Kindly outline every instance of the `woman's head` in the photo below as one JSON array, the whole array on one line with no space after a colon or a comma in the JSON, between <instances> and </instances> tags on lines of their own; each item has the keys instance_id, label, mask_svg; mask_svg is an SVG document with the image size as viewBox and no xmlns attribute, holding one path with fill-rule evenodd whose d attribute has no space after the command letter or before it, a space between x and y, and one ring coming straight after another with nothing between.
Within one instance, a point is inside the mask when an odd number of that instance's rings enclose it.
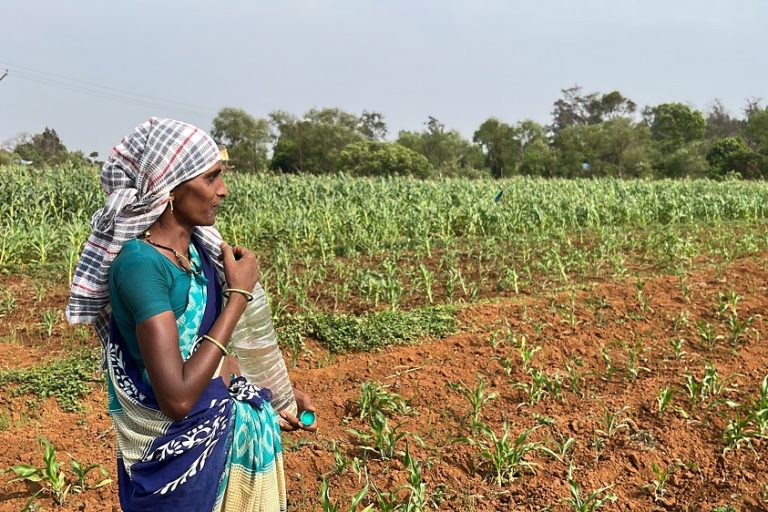
<instances>
[{"instance_id":1,"label":"woman's head","mask_svg":"<svg viewBox=\"0 0 768 512\"><path fill-rule=\"evenodd\" d=\"M210 136L195 126L170 119L151 118L137 127L113 149L102 168L101 183L108 196L103 207L94 213L91 222L91 231L74 273L67 314L68 319L74 323L98 320L97 329L102 340L106 339L107 330L105 321L108 302L108 273L110 265L126 241L136 238L157 220L168 207L171 192L176 190L180 207L195 228L193 235L214 258L218 255L221 236L211 225L220 200L227 194L217 170L221 160L219 148Z\"/></svg>"},{"instance_id":2,"label":"woman's head","mask_svg":"<svg viewBox=\"0 0 768 512\"><path fill-rule=\"evenodd\" d=\"M123 213L134 213L138 210L147 213L151 212L157 216L163 211L173 189L207 171L221 160L219 148L210 136L202 130L189 124L169 119L151 118L140 125L113 148L102 169L101 181L105 191L111 196L123 196L127 201L119 201L117 206L126 211L105 212L118 217Z\"/></svg>"},{"instance_id":3,"label":"woman's head","mask_svg":"<svg viewBox=\"0 0 768 512\"><path fill-rule=\"evenodd\" d=\"M217 162L208 170L175 188L171 193L169 208L171 214L177 222L191 227L198 226L210 226L214 224L216 215L221 202L226 196L228 192L227 188L222 178L224 167L222 162Z\"/></svg>"}]
</instances>

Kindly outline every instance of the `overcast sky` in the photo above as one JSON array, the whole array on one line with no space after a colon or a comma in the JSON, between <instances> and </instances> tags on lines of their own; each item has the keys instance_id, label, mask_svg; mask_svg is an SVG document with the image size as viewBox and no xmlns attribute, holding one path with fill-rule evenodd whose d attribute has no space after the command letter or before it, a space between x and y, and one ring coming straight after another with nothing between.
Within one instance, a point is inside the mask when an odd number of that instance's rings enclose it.
<instances>
[{"instance_id":1,"label":"overcast sky","mask_svg":"<svg viewBox=\"0 0 768 512\"><path fill-rule=\"evenodd\" d=\"M562 89L578 83L588 92L618 90L641 106L676 101L705 110L718 97L732 113L740 115L747 98L768 96L768 2L764 0L541 0L537 1L381 0L318 1L306 0L204 2L195 0L113 2L100 0L0 0L0 76L6 67L10 72L0 83L0 142L23 132L38 133L46 126L54 128L68 147L103 155L136 125L152 115L177 118L209 129L216 112L224 106L237 106L260 118L277 109L300 115L312 107L337 107L358 114L365 110L383 112L393 138L400 129L420 130L430 114L470 139L478 125L492 115L510 123L527 118L549 124L552 105Z\"/></svg>"}]
</instances>

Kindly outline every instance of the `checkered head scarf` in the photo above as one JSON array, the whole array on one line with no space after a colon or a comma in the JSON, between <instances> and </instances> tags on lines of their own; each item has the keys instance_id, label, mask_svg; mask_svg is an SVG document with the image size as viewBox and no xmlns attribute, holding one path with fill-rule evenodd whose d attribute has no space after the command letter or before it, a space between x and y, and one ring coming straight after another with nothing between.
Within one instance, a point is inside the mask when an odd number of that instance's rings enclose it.
<instances>
[{"instance_id":1,"label":"checkered head scarf","mask_svg":"<svg viewBox=\"0 0 768 512\"><path fill-rule=\"evenodd\" d=\"M102 341L106 340L109 314L108 277L109 267L125 242L136 238L154 223L166 208L173 188L203 173L221 159L218 146L210 136L198 128L178 121L153 117L137 127L112 150L102 168L101 183L108 196L103 207L95 212L91 220L91 231L75 271L66 312L68 320L72 323L94 322ZM219 247L222 237L214 227L195 227L193 235L218 264Z\"/></svg>"}]
</instances>

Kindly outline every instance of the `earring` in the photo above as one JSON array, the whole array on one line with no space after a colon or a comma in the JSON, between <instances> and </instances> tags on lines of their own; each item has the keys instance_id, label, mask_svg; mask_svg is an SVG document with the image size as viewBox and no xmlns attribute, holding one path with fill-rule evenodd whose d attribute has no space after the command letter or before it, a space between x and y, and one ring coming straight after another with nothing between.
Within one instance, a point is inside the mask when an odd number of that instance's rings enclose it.
<instances>
[{"instance_id":1,"label":"earring","mask_svg":"<svg viewBox=\"0 0 768 512\"><path fill-rule=\"evenodd\" d=\"M169 202L169 205L171 213L173 213L174 209L174 208L173 204L174 198L173 194L170 194L168 202Z\"/></svg>"}]
</instances>

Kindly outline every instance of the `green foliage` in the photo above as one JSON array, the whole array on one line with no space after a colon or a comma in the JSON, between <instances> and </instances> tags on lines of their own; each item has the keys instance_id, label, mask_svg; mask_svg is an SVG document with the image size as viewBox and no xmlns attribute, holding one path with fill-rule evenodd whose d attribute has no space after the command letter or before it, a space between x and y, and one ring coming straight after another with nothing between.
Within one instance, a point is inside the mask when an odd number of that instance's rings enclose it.
<instances>
[{"instance_id":1,"label":"green foliage","mask_svg":"<svg viewBox=\"0 0 768 512\"><path fill-rule=\"evenodd\" d=\"M617 495L607 493L614 486L612 485L603 487L591 492L585 496L582 495L581 486L575 479L573 465L568 468L568 483L570 495L566 502L574 512L592 512L604 506L617 500Z\"/></svg>"},{"instance_id":2,"label":"green foliage","mask_svg":"<svg viewBox=\"0 0 768 512\"><path fill-rule=\"evenodd\" d=\"M604 121L629 116L636 111L636 104L631 100L625 97L618 91L614 91L604 94L595 93L583 94L581 86L575 85L569 88L561 89L562 98L556 100L553 106L553 121L552 130L556 133L565 128L570 127L591 124L598 124Z\"/></svg>"},{"instance_id":3,"label":"green foliage","mask_svg":"<svg viewBox=\"0 0 768 512\"><path fill-rule=\"evenodd\" d=\"M368 493L368 484L356 494L352 498L348 507L344 508L338 503L333 503L330 496L330 485L327 479L323 477L320 487L320 503L322 512L356 512L357 508ZM361 510L361 512L369 512L372 510L372 506L370 505Z\"/></svg>"},{"instance_id":4,"label":"green foliage","mask_svg":"<svg viewBox=\"0 0 768 512\"><path fill-rule=\"evenodd\" d=\"M524 472L535 472L536 463L526 460L526 456L532 452L550 452L539 443L527 441L528 436L540 427L538 425L522 432L513 439L510 435L510 426L505 420L502 427L502 437L497 436L493 429L486 425L481 426L480 431L483 437L479 438L464 437L460 439L479 449L479 455L484 464L489 466L488 475L493 477L494 481L499 487L515 479Z\"/></svg>"},{"instance_id":5,"label":"green foliage","mask_svg":"<svg viewBox=\"0 0 768 512\"><path fill-rule=\"evenodd\" d=\"M364 451L384 459L391 459L397 456L402 456L404 452L398 449L398 445L409 437L418 438L413 434L400 428L402 424L400 423L391 426L385 415L380 411L374 411L374 413L368 416L369 430L349 429L349 432L355 435L360 443L358 447Z\"/></svg>"},{"instance_id":6,"label":"green foliage","mask_svg":"<svg viewBox=\"0 0 768 512\"><path fill-rule=\"evenodd\" d=\"M82 464L70 456L71 460L71 470L76 479L72 482L66 476L57 457L55 448L46 438L41 438L41 443L43 447L43 467L38 467L34 465L20 464L13 467L12 470L17 477L9 481L28 481L36 484L41 487L28 499L22 511L32 510L34 500L41 494L49 494L59 506L63 505L69 492L81 493L107 485L111 483L106 469L99 464ZM102 478L94 483L88 483L88 474L94 470L98 470Z\"/></svg>"},{"instance_id":7,"label":"green foliage","mask_svg":"<svg viewBox=\"0 0 768 512\"><path fill-rule=\"evenodd\" d=\"M56 398L60 408L67 412L76 412L81 410L80 399L90 392L90 383L101 381L93 376L97 368L99 359L96 351L83 349L63 359L54 360L46 365L17 370L0 370L0 384L8 384L15 385L12 391L12 395L31 394L43 399L52 396Z\"/></svg>"},{"instance_id":8,"label":"green foliage","mask_svg":"<svg viewBox=\"0 0 768 512\"><path fill-rule=\"evenodd\" d=\"M273 152L271 167L286 173L305 172L316 174L336 173L339 169L339 158L342 151L350 144L361 140L365 137L360 131L360 118L339 109L311 109L300 119L284 112L275 112L270 115L271 123L279 133Z\"/></svg>"},{"instance_id":9,"label":"green foliage","mask_svg":"<svg viewBox=\"0 0 768 512\"><path fill-rule=\"evenodd\" d=\"M267 168L267 156L271 137L267 120L261 119L256 119L242 109L234 108L222 108L213 120L211 135L217 143L227 146L231 166L238 171L250 172L261 171Z\"/></svg>"},{"instance_id":10,"label":"green foliage","mask_svg":"<svg viewBox=\"0 0 768 512\"><path fill-rule=\"evenodd\" d=\"M761 160L760 156L753 152L752 150L743 139L735 137L727 137L714 140L711 145L706 157L707 161L710 166L712 177L724 177L731 173L737 173L741 176L747 178L753 178L761 176L760 164Z\"/></svg>"},{"instance_id":11,"label":"green foliage","mask_svg":"<svg viewBox=\"0 0 768 512\"><path fill-rule=\"evenodd\" d=\"M370 382L363 382L361 390L361 396L358 403L360 412L359 415L360 419L364 419L378 412L383 414L392 413L405 414L411 411L407 401L403 399L403 397L396 393L388 391L389 386L381 385Z\"/></svg>"},{"instance_id":12,"label":"green foliage","mask_svg":"<svg viewBox=\"0 0 768 512\"><path fill-rule=\"evenodd\" d=\"M482 409L490 402L498 397L498 393L494 392L487 392L484 378L479 375L477 384L474 388L470 388L462 383L449 383L448 386L460 393L469 401L471 408L470 416L471 420L470 429L474 433L481 429L484 425L480 417Z\"/></svg>"},{"instance_id":13,"label":"green foliage","mask_svg":"<svg viewBox=\"0 0 768 512\"><path fill-rule=\"evenodd\" d=\"M688 106L680 103L664 103L651 109L652 117L650 128L653 139L668 148L678 148L687 143L703 139L706 131L706 122L701 112L692 109Z\"/></svg>"},{"instance_id":14,"label":"green foliage","mask_svg":"<svg viewBox=\"0 0 768 512\"><path fill-rule=\"evenodd\" d=\"M395 344L402 344L412 342L424 336L430 336L441 338L455 332L456 324L454 316L455 309L448 306L440 306L416 309L409 311L384 311L357 316L345 314L315 313L306 319L308 334L315 337L329 349L335 352L343 352L351 350L369 350Z\"/></svg>"},{"instance_id":15,"label":"green foliage","mask_svg":"<svg viewBox=\"0 0 768 512\"><path fill-rule=\"evenodd\" d=\"M425 156L431 165L439 172L445 175L460 175L463 169L481 167L484 159L480 149L461 137L457 130L446 130L445 125L435 118L429 115L425 130L421 132L399 131L397 143Z\"/></svg>"},{"instance_id":16,"label":"green foliage","mask_svg":"<svg viewBox=\"0 0 768 512\"><path fill-rule=\"evenodd\" d=\"M412 176L420 178L427 178L432 174L433 170L428 160L422 155L398 144L373 141L360 141L348 145L341 153L339 157L338 170L356 176Z\"/></svg>"}]
</instances>

